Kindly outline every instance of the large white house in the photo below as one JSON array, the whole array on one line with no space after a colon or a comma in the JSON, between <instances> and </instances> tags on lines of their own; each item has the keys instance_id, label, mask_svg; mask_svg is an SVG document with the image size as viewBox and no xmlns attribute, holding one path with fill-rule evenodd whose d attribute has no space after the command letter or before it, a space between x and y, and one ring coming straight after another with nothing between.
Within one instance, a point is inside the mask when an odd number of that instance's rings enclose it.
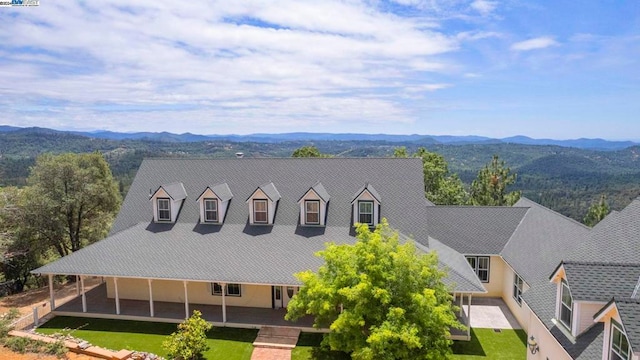
<instances>
[{"instance_id":1,"label":"large white house","mask_svg":"<svg viewBox=\"0 0 640 360\"><path fill-rule=\"evenodd\" d=\"M294 324L283 321L284 309L301 285L292 274L320 266L321 259L313 255L327 242L354 243L354 223L376 224L384 217L405 241L414 241L418 249L438 251L441 266L449 272L446 280L457 300L467 307L474 297L494 297L503 299L529 337L528 359L637 359L640 352L640 199L618 213L613 213L593 230L524 198L512 207L436 206L424 199L423 165L420 159L368 158L296 159L241 159L218 160L156 159L144 160L107 238L33 272L46 275L78 275L81 281L90 275L105 278L105 284L54 310L58 314L160 321L179 321L197 307L206 319L218 325L254 327L271 324L310 328L309 318ZM453 334L455 338L468 339L468 332Z\"/></svg>"}]
</instances>

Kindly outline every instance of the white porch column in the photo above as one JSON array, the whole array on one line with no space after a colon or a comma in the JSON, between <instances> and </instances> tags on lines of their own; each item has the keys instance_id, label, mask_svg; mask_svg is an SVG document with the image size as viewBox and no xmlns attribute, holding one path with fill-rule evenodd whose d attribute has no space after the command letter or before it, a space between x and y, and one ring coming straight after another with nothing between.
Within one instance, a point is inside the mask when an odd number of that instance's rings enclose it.
<instances>
[{"instance_id":1,"label":"white porch column","mask_svg":"<svg viewBox=\"0 0 640 360\"><path fill-rule=\"evenodd\" d=\"M460 305L459 308L460 306L459 314L461 318L463 315L463 305L464 293L461 293L460 296Z\"/></svg>"},{"instance_id":2,"label":"white porch column","mask_svg":"<svg viewBox=\"0 0 640 360\"><path fill-rule=\"evenodd\" d=\"M187 281L183 281L184 290L185 300L185 319L188 319L189 317L189 309L188 292Z\"/></svg>"},{"instance_id":3,"label":"white porch column","mask_svg":"<svg viewBox=\"0 0 640 360\"><path fill-rule=\"evenodd\" d=\"M228 284L222 283L220 285L222 289L222 316L223 324L226 323L226 285Z\"/></svg>"},{"instance_id":4,"label":"white porch column","mask_svg":"<svg viewBox=\"0 0 640 360\"><path fill-rule=\"evenodd\" d=\"M76 295L80 295L80 282L79 277L80 276L76 275Z\"/></svg>"},{"instance_id":5,"label":"white porch column","mask_svg":"<svg viewBox=\"0 0 640 360\"><path fill-rule=\"evenodd\" d=\"M52 312L55 308L54 290L53 285L53 276L52 274L48 274L48 283L50 295L50 309Z\"/></svg>"},{"instance_id":6,"label":"white porch column","mask_svg":"<svg viewBox=\"0 0 640 360\"><path fill-rule=\"evenodd\" d=\"M118 278L114 277L114 280L115 296L116 314L119 315L120 315L120 302L118 288Z\"/></svg>"},{"instance_id":7,"label":"white porch column","mask_svg":"<svg viewBox=\"0 0 640 360\"><path fill-rule=\"evenodd\" d=\"M467 321L468 329L467 333L468 337L470 337L470 333L471 325L470 327L471 311L471 307L472 295L470 292L468 300L468 317Z\"/></svg>"},{"instance_id":8,"label":"white porch column","mask_svg":"<svg viewBox=\"0 0 640 360\"><path fill-rule=\"evenodd\" d=\"M81 289L82 299L82 308L84 313L88 312L87 311L86 294L86 293L84 285L84 277L82 276L80 276Z\"/></svg>"},{"instance_id":9,"label":"white porch column","mask_svg":"<svg viewBox=\"0 0 640 360\"><path fill-rule=\"evenodd\" d=\"M150 314L151 317L154 317L154 311L153 296L152 283L152 279L148 279L149 295Z\"/></svg>"}]
</instances>

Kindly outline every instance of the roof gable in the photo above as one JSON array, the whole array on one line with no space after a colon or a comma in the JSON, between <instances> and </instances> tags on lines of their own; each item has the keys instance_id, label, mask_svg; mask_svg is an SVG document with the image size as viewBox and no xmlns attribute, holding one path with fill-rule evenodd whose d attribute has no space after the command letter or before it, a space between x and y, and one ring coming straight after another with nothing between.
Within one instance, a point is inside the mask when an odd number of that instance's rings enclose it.
<instances>
[{"instance_id":1,"label":"roof gable","mask_svg":"<svg viewBox=\"0 0 640 360\"><path fill-rule=\"evenodd\" d=\"M312 191L322 200L326 203L330 200L330 197L328 193L322 184L323 183L317 182L299 198L298 202L302 201L305 196L310 192Z\"/></svg>"},{"instance_id":2,"label":"roof gable","mask_svg":"<svg viewBox=\"0 0 640 360\"><path fill-rule=\"evenodd\" d=\"M230 200L233 196L229 187L227 183L218 184L213 186L207 186L203 192L199 195L196 201L200 201L203 196L209 189L220 201L224 202Z\"/></svg>"},{"instance_id":3,"label":"roof gable","mask_svg":"<svg viewBox=\"0 0 640 360\"><path fill-rule=\"evenodd\" d=\"M182 182L175 182L168 184L159 186L150 196L150 199L153 199L158 192L162 189L173 201L179 201L185 199L187 195L186 191Z\"/></svg>"},{"instance_id":4,"label":"roof gable","mask_svg":"<svg viewBox=\"0 0 640 360\"><path fill-rule=\"evenodd\" d=\"M247 199L247 201L254 197L255 194L259 191L261 191L269 200L273 202L277 202L281 197L280 193L278 191L272 181L271 183L264 184L258 187Z\"/></svg>"},{"instance_id":5,"label":"roof gable","mask_svg":"<svg viewBox=\"0 0 640 360\"><path fill-rule=\"evenodd\" d=\"M371 184L367 183L365 185L358 190L355 194L352 199L352 203L359 199L363 193L368 192L374 199L376 201L381 204L381 198L377 191L375 190Z\"/></svg>"}]
</instances>

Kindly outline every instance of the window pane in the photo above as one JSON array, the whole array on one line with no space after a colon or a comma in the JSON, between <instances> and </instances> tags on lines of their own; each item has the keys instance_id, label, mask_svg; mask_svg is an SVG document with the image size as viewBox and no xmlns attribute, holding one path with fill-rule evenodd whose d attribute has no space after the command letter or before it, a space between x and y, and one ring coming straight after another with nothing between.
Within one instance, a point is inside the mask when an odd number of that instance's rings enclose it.
<instances>
[{"instance_id":1,"label":"window pane","mask_svg":"<svg viewBox=\"0 0 640 360\"><path fill-rule=\"evenodd\" d=\"M227 284L227 295L232 296L241 296L241 288L240 284Z\"/></svg>"},{"instance_id":2,"label":"window pane","mask_svg":"<svg viewBox=\"0 0 640 360\"><path fill-rule=\"evenodd\" d=\"M220 284L218 283L213 283L212 286L212 293L215 295L221 295L222 293L222 288Z\"/></svg>"},{"instance_id":3,"label":"window pane","mask_svg":"<svg viewBox=\"0 0 640 360\"><path fill-rule=\"evenodd\" d=\"M259 201L254 201L254 207L255 211L259 211L264 212L266 211L266 205L267 205L266 201L261 200Z\"/></svg>"},{"instance_id":4,"label":"window pane","mask_svg":"<svg viewBox=\"0 0 640 360\"><path fill-rule=\"evenodd\" d=\"M306 215L306 223L309 224L319 224L319 214L317 213L312 213L308 212Z\"/></svg>"},{"instance_id":5,"label":"window pane","mask_svg":"<svg viewBox=\"0 0 640 360\"><path fill-rule=\"evenodd\" d=\"M487 257L479 257L478 260L478 268L488 270L489 268L489 258Z\"/></svg>"},{"instance_id":6,"label":"window pane","mask_svg":"<svg viewBox=\"0 0 640 360\"><path fill-rule=\"evenodd\" d=\"M267 217L267 201L265 200L255 200L254 203L254 222L259 223L266 223L268 222Z\"/></svg>"},{"instance_id":7,"label":"window pane","mask_svg":"<svg viewBox=\"0 0 640 360\"><path fill-rule=\"evenodd\" d=\"M359 205L360 209L360 213L370 213L374 212L372 210L373 203L371 202L360 202Z\"/></svg>"},{"instance_id":8,"label":"window pane","mask_svg":"<svg viewBox=\"0 0 640 360\"><path fill-rule=\"evenodd\" d=\"M476 270L476 257L467 257L467 260L474 271Z\"/></svg>"},{"instance_id":9,"label":"window pane","mask_svg":"<svg viewBox=\"0 0 640 360\"><path fill-rule=\"evenodd\" d=\"M318 212L319 210L319 202L317 201L306 201L306 211L309 212Z\"/></svg>"},{"instance_id":10,"label":"window pane","mask_svg":"<svg viewBox=\"0 0 640 360\"><path fill-rule=\"evenodd\" d=\"M157 199L158 216L158 220L169 220L171 219L170 208L170 204L168 199Z\"/></svg>"},{"instance_id":11,"label":"window pane","mask_svg":"<svg viewBox=\"0 0 640 360\"><path fill-rule=\"evenodd\" d=\"M370 214L363 214L361 213L359 217L359 222L365 224L372 224L372 215Z\"/></svg>"},{"instance_id":12,"label":"window pane","mask_svg":"<svg viewBox=\"0 0 640 360\"><path fill-rule=\"evenodd\" d=\"M488 282L489 276L489 271L487 270L479 269L477 274L479 279L483 282Z\"/></svg>"}]
</instances>

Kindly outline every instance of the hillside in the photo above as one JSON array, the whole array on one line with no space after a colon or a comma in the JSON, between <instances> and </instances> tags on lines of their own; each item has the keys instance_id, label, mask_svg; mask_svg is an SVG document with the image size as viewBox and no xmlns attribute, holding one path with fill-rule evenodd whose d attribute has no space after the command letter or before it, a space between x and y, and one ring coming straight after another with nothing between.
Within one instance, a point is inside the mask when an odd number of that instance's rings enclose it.
<instances>
[{"instance_id":1,"label":"hillside","mask_svg":"<svg viewBox=\"0 0 640 360\"><path fill-rule=\"evenodd\" d=\"M22 129L5 127L0 132L0 186L25 184L29 169L33 164L37 155L46 152L87 152L98 151L104 154L120 184L121 192L126 192L142 159L146 157L233 157L236 152L243 152L248 157L288 157L297 148L307 145L315 145L321 152L343 157L390 157L397 146L406 146L411 153L421 146L443 155L448 162L451 170L458 173L467 186L476 177L477 171L489 161L494 154L498 154L518 175L517 187L529 198L575 219L581 220L590 203L604 193L608 196L613 209L620 209L640 194L640 145L613 151L592 150L548 145L528 145L488 141L481 143L439 143L430 138L412 139L408 141L366 140L268 141L264 142L220 140L192 141L180 141L167 132L163 141L143 137L136 139L109 139L85 136L81 134L36 128Z\"/></svg>"}]
</instances>

